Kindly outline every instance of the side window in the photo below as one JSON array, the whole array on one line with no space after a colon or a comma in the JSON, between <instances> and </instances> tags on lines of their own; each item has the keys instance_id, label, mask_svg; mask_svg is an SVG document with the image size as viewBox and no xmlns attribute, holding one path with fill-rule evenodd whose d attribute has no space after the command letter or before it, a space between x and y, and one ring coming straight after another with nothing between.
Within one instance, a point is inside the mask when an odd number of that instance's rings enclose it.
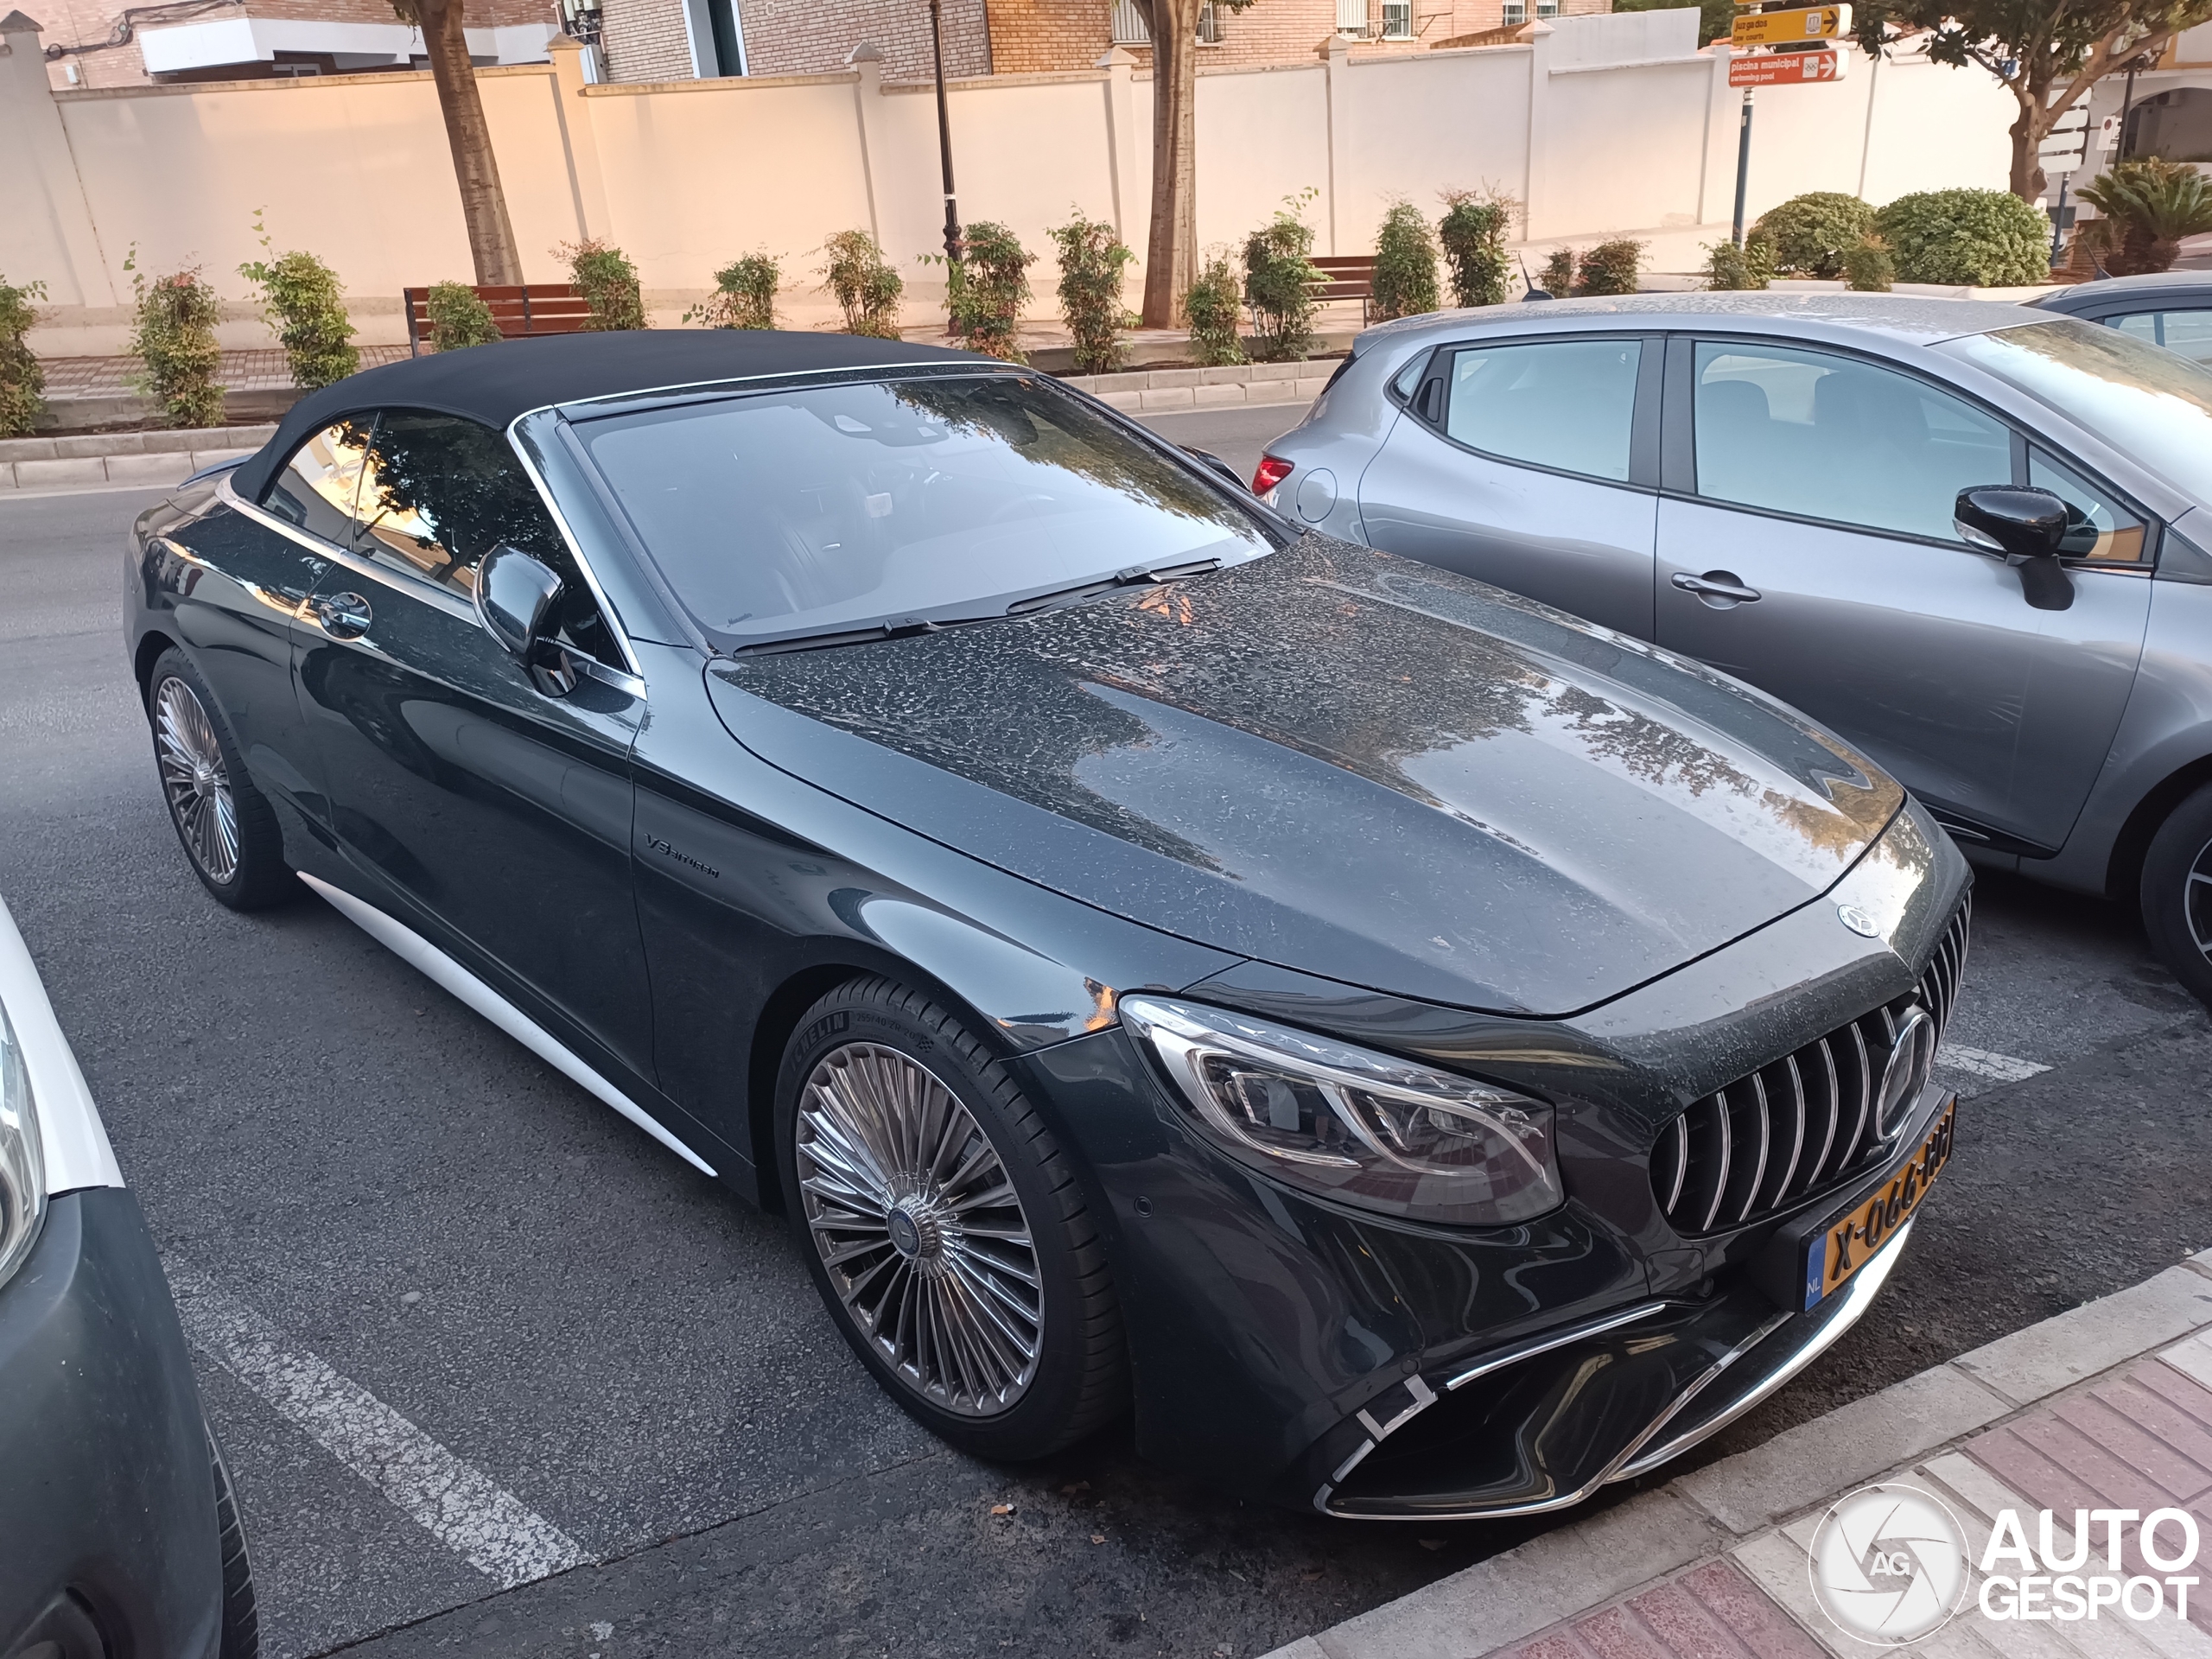
<instances>
[{"instance_id":1,"label":"side window","mask_svg":"<svg viewBox=\"0 0 2212 1659\"><path fill-rule=\"evenodd\" d=\"M2070 527L2061 548L2066 557L2120 563L2139 563L2146 554L2145 521L2101 489L2037 449L2030 449L2028 480L2031 486L2056 493L2069 504Z\"/></svg>"},{"instance_id":2,"label":"side window","mask_svg":"<svg viewBox=\"0 0 2212 1659\"><path fill-rule=\"evenodd\" d=\"M354 532L353 512L368 441L370 422L365 419L341 421L311 435L301 445L277 475L261 504L265 509L302 530L342 547L351 545Z\"/></svg>"},{"instance_id":3,"label":"side window","mask_svg":"<svg viewBox=\"0 0 2212 1659\"><path fill-rule=\"evenodd\" d=\"M2212 309L2149 312L2104 318L2105 324L2175 352L2199 363L2212 366Z\"/></svg>"},{"instance_id":4,"label":"side window","mask_svg":"<svg viewBox=\"0 0 2212 1659\"><path fill-rule=\"evenodd\" d=\"M1557 340L1538 343L1470 348L1455 353L1449 370L1444 420L1445 433L1454 441L1500 459L1531 463L1601 480L1624 481L1630 477L1630 445L1641 346L1639 340Z\"/></svg>"},{"instance_id":5,"label":"side window","mask_svg":"<svg viewBox=\"0 0 2212 1659\"><path fill-rule=\"evenodd\" d=\"M1723 342L1696 344L1694 414L1697 491L1710 499L1883 531L1955 542L1955 499L1966 487L2012 482L2011 435L2006 426L1961 400L1909 376L1830 353Z\"/></svg>"},{"instance_id":6,"label":"side window","mask_svg":"<svg viewBox=\"0 0 2212 1659\"><path fill-rule=\"evenodd\" d=\"M473 595L477 566L493 548L504 543L537 556L563 577L565 586L557 636L563 643L612 666L621 666L620 653L536 487L503 435L473 420L429 412L387 410L378 416L365 461L356 512L361 525L355 550L468 597Z\"/></svg>"},{"instance_id":7,"label":"side window","mask_svg":"<svg viewBox=\"0 0 2212 1659\"><path fill-rule=\"evenodd\" d=\"M476 565L493 547L505 541L559 566L566 562L561 540L534 486L502 435L472 420L437 414L389 410L379 416L365 461L357 512L363 527L357 550L467 595L473 592Z\"/></svg>"}]
</instances>

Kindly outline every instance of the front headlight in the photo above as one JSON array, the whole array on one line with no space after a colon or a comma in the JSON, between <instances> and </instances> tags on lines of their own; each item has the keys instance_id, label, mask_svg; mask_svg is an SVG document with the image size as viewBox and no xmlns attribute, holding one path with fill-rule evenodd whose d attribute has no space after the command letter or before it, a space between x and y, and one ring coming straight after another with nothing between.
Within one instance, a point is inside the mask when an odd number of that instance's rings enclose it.
<instances>
[{"instance_id":1,"label":"front headlight","mask_svg":"<svg viewBox=\"0 0 2212 1659\"><path fill-rule=\"evenodd\" d=\"M37 1118L22 1051L3 1008L0 1008L0 1285L4 1285L29 1255L40 1231L45 1208L45 1178Z\"/></svg>"},{"instance_id":2,"label":"front headlight","mask_svg":"<svg viewBox=\"0 0 2212 1659\"><path fill-rule=\"evenodd\" d=\"M1553 1107L1517 1093L1224 1009L1148 996L1130 996L1118 1004L1123 1022L1151 1046L1200 1127L1228 1152L1285 1181L1350 1204L1395 1215L1464 1225L1497 1225L1525 1221L1558 1206L1563 1197L1553 1147Z\"/></svg>"}]
</instances>

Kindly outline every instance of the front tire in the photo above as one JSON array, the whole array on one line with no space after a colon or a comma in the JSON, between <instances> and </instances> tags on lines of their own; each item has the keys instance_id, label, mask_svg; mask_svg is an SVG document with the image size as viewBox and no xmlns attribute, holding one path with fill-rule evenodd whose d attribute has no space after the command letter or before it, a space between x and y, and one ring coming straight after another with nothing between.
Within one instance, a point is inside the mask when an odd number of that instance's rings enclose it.
<instances>
[{"instance_id":1,"label":"front tire","mask_svg":"<svg viewBox=\"0 0 2212 1659\"><path fill-rule=\"evenodd\" d=\"M1122 1411L1128 1391L1123 1332L1103 1247L1069 1162L1009 1073L952 1013L888 979L870 976L838 988L810 1008L785 1054L777 1093L777 1147L794 1234L834 1323L881 1385L911 1414L945 1441L975 1456L1007 1461L1041 1458L1096 1430Z\"/></svg>"},{"instance_id":2,"label":"front tire","mask_svg":"<svg viewBox=\"0 0 2212 1659\"><path fill-rule=\"evenodd\" d=\"M248 774L221 710L203 677L181 652L171 647L156 660L147 684L147 706L164 798L175 830L194 870L213 897L230 908L245 912L283 902L298 893L293 874L283 861L281 832L273 809Z\"/></svg>"},{"instance_id":3,"label":"front tire","mask_svg":"<svg viewBox=\"0 0 2212 1659\"><path fill-rule=\"evenodd\" d=\"M2207 785L2183 800L2168 817L2154 837L2145 855L2139 891L2144 924L2155 953L2191 993L2212 1007L2212 785Z\"/></svg>"}]
</instances>

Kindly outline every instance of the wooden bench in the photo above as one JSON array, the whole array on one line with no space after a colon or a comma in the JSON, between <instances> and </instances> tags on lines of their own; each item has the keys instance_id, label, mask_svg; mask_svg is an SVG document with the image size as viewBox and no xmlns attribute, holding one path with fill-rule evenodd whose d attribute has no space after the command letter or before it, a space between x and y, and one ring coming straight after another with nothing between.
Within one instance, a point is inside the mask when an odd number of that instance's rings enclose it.
<instances>
[{"instance_id":1,"label":"wooden bench","mask_svg":"<svg viewBox=\"0 0 2212 1659\"><path fill-rule=\"evenodd\" d=\"M486 303L504 339L586 331L589 325L590 306L576 288L569 284L473 286L473 291ZM418 357L429 343L428 288L404 289L410 353Z\"/></svg>"},{"instance_id":2,"label":"wooden bench","mask_svg":"<svg viewBox=\"0 0 2212 1659\"><path fill-rule=\"evenodd\" d=\"M1309 257L1309 263L1320 272L1320 279L1311 285L1312 296L1318 302L1358 300L1361 303L1363 327L1367 323L1373 294L1374 256Z\"/></svg>"}]
</instances>

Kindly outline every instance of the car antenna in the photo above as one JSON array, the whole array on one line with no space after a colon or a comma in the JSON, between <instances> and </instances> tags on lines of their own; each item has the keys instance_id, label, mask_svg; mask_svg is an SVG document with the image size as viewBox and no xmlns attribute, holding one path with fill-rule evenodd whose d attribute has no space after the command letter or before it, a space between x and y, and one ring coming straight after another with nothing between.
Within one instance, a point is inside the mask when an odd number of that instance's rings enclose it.
<instances>
[{"instance_id":1,"label":"car antenna","mask_svg":"<svg viewBox=\"0 0 2212 1659\"><path fill-rule=\"evenodd\" d=\"M1523 296L1523 302L1550 300L1555 297L1548 291L1537 286L1530 276L1527 266L1525 251L1518 257L1527 290Z\"/></svg>"}]
</instances>

